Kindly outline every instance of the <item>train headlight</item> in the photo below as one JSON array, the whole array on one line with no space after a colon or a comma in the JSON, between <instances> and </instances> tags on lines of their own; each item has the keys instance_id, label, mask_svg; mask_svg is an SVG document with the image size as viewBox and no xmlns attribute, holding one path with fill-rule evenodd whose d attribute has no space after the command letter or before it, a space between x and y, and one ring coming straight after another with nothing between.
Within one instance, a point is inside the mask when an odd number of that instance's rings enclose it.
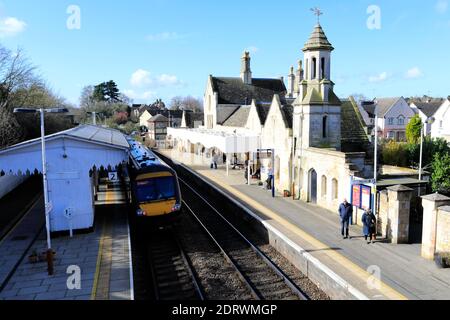
<instances>
[{"instance_id":1,"label":"train headlight","mask_svg":"<svg viewBox=\"0 0 450 320\"><path fill-rule=\"evenodd\" d=\"M138 217L139 216L146 216L146 212L144 210L140 209L138 209L136 213Z\"/></svg>"},{"instance_id":2,"label":"train headlight","mask_svg":"<svg viewBox=\"0 0 450 320\"><path fill-rule=\"evenodd\" d=\"M172 208L172 212L175 212L180 210L181 208L181 204L177 204Z\"/></svg>"}]
</instances>

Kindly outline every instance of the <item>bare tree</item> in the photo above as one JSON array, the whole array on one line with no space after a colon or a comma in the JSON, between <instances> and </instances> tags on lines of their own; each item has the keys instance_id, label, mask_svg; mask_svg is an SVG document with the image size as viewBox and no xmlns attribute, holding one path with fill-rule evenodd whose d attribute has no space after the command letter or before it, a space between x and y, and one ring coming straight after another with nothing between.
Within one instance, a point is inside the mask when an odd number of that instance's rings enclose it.
<instances>
[{"instance_id":1,"label":"bare tree","mask_svg":"<svg viewBox=\"0 0 450 320\"><path fill-rule=\"evenodd\" d=\"M180 96L176 96L172 98L169 105L169 109L172 110L180 110L182 108L183 102L183 98Z\"/></svg>"},{"instance_id":2,"label":"bare tree","mask_svg":"<svg viewBox=\"0 0 450 320\"><path fill-rule=\"evenodd\" d=\"M12 144L17 143L23 135L23 132L21 127L12 113L12 109L17 106L13 102L15 92L20 89L29 88L34 83L39 81L34 73L35 69L24 56L20 49L13 53L9 50L1 46L0 47L0 148Z\"/></svg>"},{"instance_id":3,"label":"bare tree","mask_svg":"<svg viewBox=\"0 0 450 320\"><path fill-rule=\"evenodd\" d=\"M203 111L203 104L201 99L195 98L191 96L186 96L182 101L182 109L187 110L191 110L195 112L199 112Z\"/></svg>"}]
</instances>

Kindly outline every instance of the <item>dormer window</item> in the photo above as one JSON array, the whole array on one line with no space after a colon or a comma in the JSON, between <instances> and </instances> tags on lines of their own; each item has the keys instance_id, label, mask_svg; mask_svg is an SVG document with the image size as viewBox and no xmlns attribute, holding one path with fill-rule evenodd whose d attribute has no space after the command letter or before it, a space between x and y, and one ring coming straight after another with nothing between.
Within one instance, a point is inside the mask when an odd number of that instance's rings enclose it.
<instances>
[{"instance_id":1,"label":"dormer window","mask_svg":"<svg viewBox=\"0 0 450 320\"><path fill-rule=\"evenodd\" d=\"M399 116L398 119L398 125L404 125L405 123L405 118L403 116Z\"/></svg>"}]
</instances>

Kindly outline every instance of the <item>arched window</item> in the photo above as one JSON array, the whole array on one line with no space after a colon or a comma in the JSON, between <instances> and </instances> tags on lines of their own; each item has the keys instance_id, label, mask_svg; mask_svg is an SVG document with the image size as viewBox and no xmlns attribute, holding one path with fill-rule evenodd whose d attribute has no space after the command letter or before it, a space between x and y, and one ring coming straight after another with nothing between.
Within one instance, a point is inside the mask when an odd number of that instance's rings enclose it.
<instances>
[{"instance_id":1,"label":"arched window","mask_svg":"<svg viewBox=\"0 0 450 320\"><path fill-rule=\"evenodd\" d=\"M312 79L316 79L317 77L317 61L315 57L312 60Z\"/></svg>"},{"instance_id":2,"label":"arched window","mask_svg":"<svg viewBox=\"0 0 450 320\"><path fill-rule=\"evenodd\" d=\"M334 200L338 199L338 180L334 178L332 181L332 199Z\"/></svg>"},{"instance_id":3,"label":"arched window","mask_svg":"<svg viewBox=\"0 0 450 320\"><path fill-rule=\"evenodd\" d=\"M299 178L299 183L298 183L300 190L303 189L303 185L304 173L303 169L300 169Z\"/></svg>"},{"instance_id":4,"label":"arched window","mask_svg":"<svg viewBox=\"0 0 450 320\"><path fill-rule=\"evenodd\" d=\"M325 77L325 58L321 58L321 79L324 79Z\"/></svg>"},{"instance_id":5,"label":"arched window","mask_svg":"<svg viewBox=\"0 0 450 320\"><path fill-rule=\"evenodd\" d=\"M323 133L323 138L327 138L327 132L328 134L327 125L327 121L328 123L327 118L329 117L325 116L323 118L323 127L322 125Z\"/></svg>"},{"instance_id":6,"label":"arched window","mask_svg":"<svg viewBox=\"0 0 450 320\"><path fill-rule=\"evenodd\" d=\"M327 178L324 174L322 177L321 186L321 195L322 197L326 197L327 193Z\"/></svg>"}]
</instances>

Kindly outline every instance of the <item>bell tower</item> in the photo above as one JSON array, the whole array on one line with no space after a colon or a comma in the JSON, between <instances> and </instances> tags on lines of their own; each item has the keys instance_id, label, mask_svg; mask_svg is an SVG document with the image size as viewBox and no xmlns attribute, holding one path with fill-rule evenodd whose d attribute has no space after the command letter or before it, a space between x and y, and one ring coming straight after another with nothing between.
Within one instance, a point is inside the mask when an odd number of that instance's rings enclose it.
<instances>
[{"instance_id":1,"label":"bell tower","mask_svg":"<svg viewBox=\"0 0 450 320\"><path fill-rule=\"evenodd\" d=\"M297 98L294 103L294 137L299 141L302 148L316 147L321 148L329 148L340 150L341 144L341 102L334 92L334 84L331 80L331 54L334 49L328 40L320 24L319 18L322 13L318 8L312 9L318 17L318 21L303 49L304 57L304 76L299 85L299 93Z\"/></svg>"}]
</instances>

